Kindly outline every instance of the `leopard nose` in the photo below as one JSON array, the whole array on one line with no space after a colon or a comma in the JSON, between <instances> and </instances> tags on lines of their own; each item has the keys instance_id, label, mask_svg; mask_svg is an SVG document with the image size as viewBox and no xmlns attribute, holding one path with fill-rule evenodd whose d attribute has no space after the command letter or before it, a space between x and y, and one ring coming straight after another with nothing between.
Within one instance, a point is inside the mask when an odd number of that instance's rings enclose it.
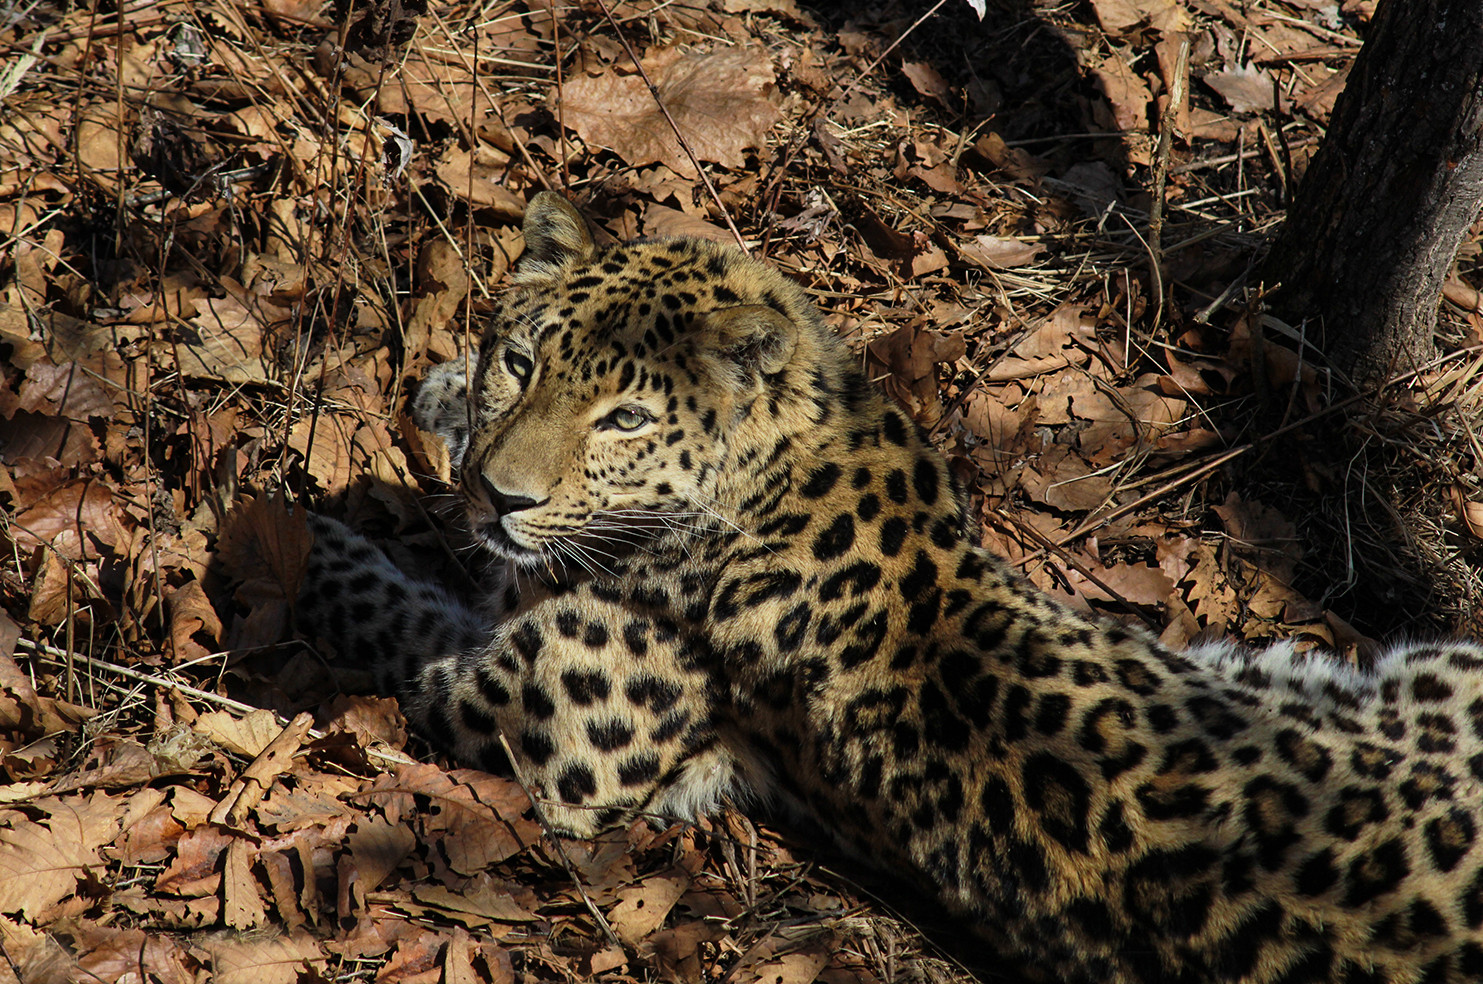
<instances>
[{"instance_id":1,"label":"leopard nose","mask_svg":"<svg viewBox=\"0 0 1483 984\"><path fill-rule=\"evenodd\" d=\"M515 512L529 508L538 504L537 500L523 495L509 494L502 492L488 476L480 474L481 481L484 491L490 503L497 513L503 516Z\"/></svg>"}]
</instances>

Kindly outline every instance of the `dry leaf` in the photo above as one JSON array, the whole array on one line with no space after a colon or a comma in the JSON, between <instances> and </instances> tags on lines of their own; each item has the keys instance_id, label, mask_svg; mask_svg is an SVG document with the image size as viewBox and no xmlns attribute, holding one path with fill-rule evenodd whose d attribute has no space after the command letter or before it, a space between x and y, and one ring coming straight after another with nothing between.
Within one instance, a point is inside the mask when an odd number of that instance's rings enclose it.
<instances>
[{"instance_id":1,"label":"dry leaf","mask_svg":"<svg viewBox=\"0 0 1483 984\"><path fill-rule=\"evenodd\" d=\"M962 258L986 269L996 270L1009 269L1032 264L1047 252L1045 247L1037 243L1028 243L1018 239L981 234L970 241L954 243Z\"/></svg>"},{"instance_id":2,"label":"dry leaf","mask_svg":"<svg viewBox=\"0 0 1483 984\"><path fill-rule=\"evenodd\" d=\"M192 580L179 587L166 590L166 608L169 613L171 642L174 654L178 660L193 660L210 655L219 648L222 631L221 620L199 581ZM203 646L201 639L210 644Z\"/></svg>"},{"instance_id":3,"label":"dry leaf","mask_svg":"<svg viewBox=\"0 0 1483 984\"><path fill-rule=\"evenodd\" d=\"M737 975L736 980L753 984L812 984L829 961L827 953L814 951L789 954L758 965L747 972Z\"/></svg>"},{"instance_id":4,"label":"dry leaf","mask_svg":"<svg viewBox=\"0 0 1483 984\"><path fill-rule=\"evenodd\" d=\"M935 101L945 109L954 110L952 91L949 85L931 64L927 62L906 61L901 64L902 71L918 93Z\"/></svg>"},{"instance_id":5,"label":"dry leaf","mask_svg":"<svg viewBox=\"0 0 1483 984\"><path fill-rule=\"evenodd\" d=\"M238 600L254 606L270 601L290 601L297 598L308 563L313 541L303 509L290 512L286 499L278 497L257 497L244 496L226 517L218 542L218 559L228 574L241 583L236 593Z\"/></svg>"},{"instance_id":6,"label":"dry leaf","mask_svg":"<svg viewBox=\"0 0 1483 984\"><path fill-rule=\"evenodd\" d=\"M639 942L659 927L675 904L684 894L692 880L688 872L676 869L659 875L652 876L635 885L618 892L619 903L607 916L619 938L631 944Z\"/></svg>"},{"instance_id":7,"label":"dry leaf","mask_svg":"<svg viewBox=\"0 0 1483 984\"><path fill-rule=\"evenodd\" d=\"M157 877L154 888L156 892L185 897L197 897L215 894L222 883L218 861L235 839L232 835L212 825L202 825L188 830L177 842L175 856L165 870Z\"/></svg>"},{"instance_id":8,"label":"dry leaf","mask_svg":"<svg viewBox=\"0 0 1483 984\"><path fill-rule=\"evenodd\" d=\"M86 367L77 362L66 362L55 366L45 362L38 362L30 366L17 396L16 409L54 414L80 422L96 417L110 417L114 411L114 404L98 381Z\"/></svg>"},{"instance_id":9,"label":"dry leaf","mask_svg":"<svg viewBox=\"0 0 1483 984\"><path fill-rule=\"evenodd\" d=\"M363 888L367 891L374 891L416 846L416 837L406 826L375 818L357 822L355 829L346 837L346 844L355 863Z\"/></svg>"},{"instance_id":10,"label":"dry leaf","mask_svg":"<svg viewBox=\"0 0 1483 984\"><path fill-rule=\"evenodd\" d=\"M1470 533L1483 540L1483 502L1471 500L1464 503L1463 508L1463 517Z\"/></svg>"},{"instance_id":11,"label":"dry leaf","mask_svg":"<svg viewBox=\"0 0 1483 984\"><path fill-rule=\"evenodd\" d=\"M1284 96L1278 105L1279 92L1271 75L1264 69L1250 65L1238 68L1210 73L1204 76L1204 81L1221 96L1232 109L1239 113L1261 113L1276 110L1286 112L1289 107Z\"/></svg>"},{"instance_id":12,"label":"dry leaf","mask_svg":"<svg viewBox=\"0 0 1483 984\"><path fill-rule=\"evenodd\" d=\"M509 893L493 885L485 874L456 892L443 886L431 885L420 885L413 889L413 896L425 904L452 912L462 913L497 922L535 922L539 917L518 904Z\"/></svg>"},{"instance_id":13,"label":"dry leaf","mask_svg":"<svg viewBox=\"0 0 1483 984\"><path fill-rule=\"evenodd\" d=\"M1146 25L1161 33L1168 33L1185 30L1188 25L1188 14L1173 0L1091 0L1091 5L1103 29L1110 35L1117 37L1128 35Z\"/></svg>"},{"instance_id":14,"label":"dry leaf","mask_svg":"<svg viewBox=\"0 0 1483 984\"><path fill-rule=\"evenodd\" d=\"M193 730L205 736L235 754L250 758L258 756L269 743L284 730L272 712L265 709L257 709L239 718L228 711L216 711L202 714L192 726Z\"/></svg>"},{"instance_id":15,"label":"dry leaf","mask_svg":"<svg viewBox=\"0 0 1483 984\"><path fill-rule=\"evenodd\" d=\"M470 281L464 259L456 248L444 238L431 240L418 255L417 284L403 342L409 357L419 356L426 350L434 333L448 330L455 313L469 292Z\"/></svg>"},{"instance_id":16,"label":"dry leaf","mask_svg":"<svg viewBox=\"0 0 1483 984\"><path fill-rule=\"evenodd\" d=\"M266 912L259 894L258 883L251 870L252 863L256 851L246 839L235 836L228 846L222 872L223 919L227 926L237 930L245 930L261 925L266 917Z\"/></svg>"},{"instance_id":17,"label":"dry leaf","mask_svg":"<svg viewBox=\"0 0 1483 984\"><path fill-rule=\"evenodd\" d=\"M660 100L696 158L736 169L745 165L744 149L761 147L780 112L770 98L776 81L767 51L759 47L737 46L705 54L666 49L650 52L643 62ZM661 162L682 176L693 179L698 173L643 80L635 75L620 75L611 70L602 76L572 79L552 97L560 99L565 122L589 144L609 148L633 166Z\"/></svg>"},{"instance_id":18,"label":"dry leaf","mask_svg":"<svg viewBox=\"0 0 1483 984\"><path fill-rule=\"evenodd\" d=\"M290 936L213 937L203 943L212 960L213 972L210 978L213 984L294 984L301 979L301 973L325 961L325 954L319 943L308 935L297 934Z\"/></svg>"},{"instance_id":19,"label":"dry leaf","mask_svg":"<svg viewBox=\"0 0 1483 984\"><path fill-rule=\"evenodd\" d=\"M871 342L867 349L872 377L879 377L886 392L908 409L922 426L932 427L942 415L936 371L938 363L952 363L963 356L967 345L960 334L929 331L910 325L905 325L888 335Z\"/></svg>"},{"instance_id":20,"label":"dry leaf","mask_svg":"<svg viewBox=\"0 0 1483 984\"><path fill-rule=\"evenodd\" d=\"M37 475L34 491L36 497L13 518L16 541L26 547L53 543L62 555L74 560L97 557L99 544L111 548L125 535L112 489L99 480L77 479L59 485L44 482L45 476ZM30 478L14 483L24 498L31 498L33 489Z\"/></svg>"},{"instance_id":21,"label":"dry leaf","mask_svg":"<svg viewBox=\"0 0 1483 984\"><path fill-rule=\"evenodd\" d=\"M79 879L102 863L97 850L113 839L118 829L120 802L99 794L85 800L75 797L49 803L49 817L42 821L30 821L12 813L10 825L0 829L0 913L20 912L29 919L73 892Z\"/></svg>"},{"instance_id":22,"label":"dry leaf","mask_svg":"<svg viewBox=\"0 0 1483 984\"><path fill-rule=\"evenodd\" d=\"M449 147L437 162L436 175L454 196L487 209L497 218L517 223L524 213L526 201L507 187L509 156L481 142L473 154L459 146Z\"/></svg>"},{"instance_id":23,"label":"dry leaf","mask_svg":"<svg viewBox=\"0 0 1483 984\"><path fill-rule=\"evenodd\" d=\"M262 383L272 379L272 372L264 354L263 325L259 317L234 296L218 298L203 298L194 302L198 313L189 323L196 333L196 338L173 343L159 343L162 352L174 352L178 358L180 372L187 377L218 380L234 383Z\"/></svg>"}]
</instances>

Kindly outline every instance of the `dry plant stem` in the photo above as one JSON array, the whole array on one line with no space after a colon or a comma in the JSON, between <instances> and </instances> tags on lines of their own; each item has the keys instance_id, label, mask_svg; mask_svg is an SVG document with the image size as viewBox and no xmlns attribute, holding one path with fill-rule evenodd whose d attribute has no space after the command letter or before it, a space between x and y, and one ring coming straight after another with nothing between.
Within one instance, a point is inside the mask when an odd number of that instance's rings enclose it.
<instances>
[{"instance_id":1,"label":"dry plant stem","mask_svg":"<svg viewBox=\"0 0 1483 984\"><path fill-rule=\"evenodd\" d=\"M1160 311L1163 304L1163 246L1162 239L1165 203L1173 135L1180 108L1184 105L1187 95L1187 80L1190 45L1188 37L1181 34L1167 96L1167 101L1160 116L1160 130L1155 164L1149 225L1150 275L1159 297Z\"/></svg>"},{"instance_id":2,"label":"dry plant stem","mask_svg":"<svg viewBox=\"0 0 1483 984\"><path fill-rule=\"evenodd\" d=\"M662 100L658 90L647 73L626 34L617 24L607 3L603 0L597 0L598 5L615 32L666 121L674 133L678 142L692 163L741 250L745 253L750 252L743 237L709 177Z\"/></svg>"},{"instance_id":3,"label":"dry plant stem","mask_svg":"<svg viewBox=\"0 0 1483 984\"><path fill-rule=\"evenodd\" d=\"M573 863L567 854L557 834L553 830L538 799L534 794L505 736L501 731L499 740L513 771L515 780L527 797L538 822L575 887L585 906L601 931L610 943L620 949L624 949L623 945L601 911L588 894Z\"/></svg>"},{"instance_id":4,"label":"dry plant stem","mask_svg":"<svg viewBox=\"0 0 1483 984\"><path fill-rule=\"evenodd\" d=\"M211 822L231 827L239 827L249 810L262 800L275 779L290 767L294 756L302 745L311 728L313 716L306 712L301 712L278 734L240 774L209 815Z\"/></svg>"},{"instance_id":5,"label":"dry plant stem","mask_svg":"<svg viewBox=\"0 0 1483 984\"><path fill-rule=\"evenodd\" d=\"M244 715L263 709L157 675L144 673L116 664L79 654L68 653L54 647L21 638L17 643L19 647L29 650L38 657L65 665L69 659L101 671L144 683L176 691L187 697L216 705L228 710ZM367 756L392 764L405 765L417 764L409 756L374 748L366 748ZM306 734L308 738L317 740L326 737L326 732L311 728ZM274 713L275 721L282 726L288 726L288 720Z\"/></svg>"}]
</instances>

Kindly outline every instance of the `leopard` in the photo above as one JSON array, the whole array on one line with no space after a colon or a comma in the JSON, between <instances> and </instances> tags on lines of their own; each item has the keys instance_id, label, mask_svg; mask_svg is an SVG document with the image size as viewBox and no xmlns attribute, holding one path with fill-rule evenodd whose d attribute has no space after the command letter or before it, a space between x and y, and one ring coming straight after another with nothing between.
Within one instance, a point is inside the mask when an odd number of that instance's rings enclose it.
<instances>
[{"instance_id":1,"label":"leopard","mask_svg":"<svg viewBox=\"0 0 1483 984\"><path fill-rule=\"evenodd\" d=\"M645 817L692 821L727 804L814 821L849 852L922 888L990 954L1032 979L1105 984L1428 984L1483 980L1483 646L1464 641L1397 643L1364 668L1285 642L1257 650L1227 639L1176 651L1143 628L1071 608L1036 588L967 532L964 492L915 420L873 385L801 287L770 264L707 238L661 238L598 246L582 214L557 192L532 197L523 224L525 252L476 349L431 370L410 406L414 420L446 443L466 534L490 559L492 585L467 602L448 586L413 579L339 521L320 517L297 612L307 635L373 668L429 743L465 766L516 773L535 793L553 830L580 839Z\"/></svg>"}]
</instances>

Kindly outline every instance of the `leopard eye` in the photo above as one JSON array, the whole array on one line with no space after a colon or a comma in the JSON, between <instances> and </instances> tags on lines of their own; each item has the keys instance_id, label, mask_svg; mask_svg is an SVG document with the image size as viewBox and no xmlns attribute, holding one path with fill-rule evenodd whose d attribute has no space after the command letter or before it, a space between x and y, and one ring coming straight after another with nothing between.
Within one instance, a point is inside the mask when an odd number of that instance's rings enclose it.
<instances>
[{"instance_id":1,"label":"leopard eye","mask_svg":"<svg viewBox=\"0 0 1483 984\"><path fill-rule=\"evenodd\" d=\"M504 356L504 364L506 369L522 386L528 383L533 371L533 361L525 355L512 349L507 349Z\"/></svg>"},{"instance_id":2,"label":"leopard eye","mask_svg":"<svg viewBox=\"0 0 1483 984\"><path fill-rule=\"evenodd\" d=\"M632 432L649 423L653 418L641 408L625 406L614 410L601 420L600 425L623 431Z\"/></svg>"}]
</instances>

